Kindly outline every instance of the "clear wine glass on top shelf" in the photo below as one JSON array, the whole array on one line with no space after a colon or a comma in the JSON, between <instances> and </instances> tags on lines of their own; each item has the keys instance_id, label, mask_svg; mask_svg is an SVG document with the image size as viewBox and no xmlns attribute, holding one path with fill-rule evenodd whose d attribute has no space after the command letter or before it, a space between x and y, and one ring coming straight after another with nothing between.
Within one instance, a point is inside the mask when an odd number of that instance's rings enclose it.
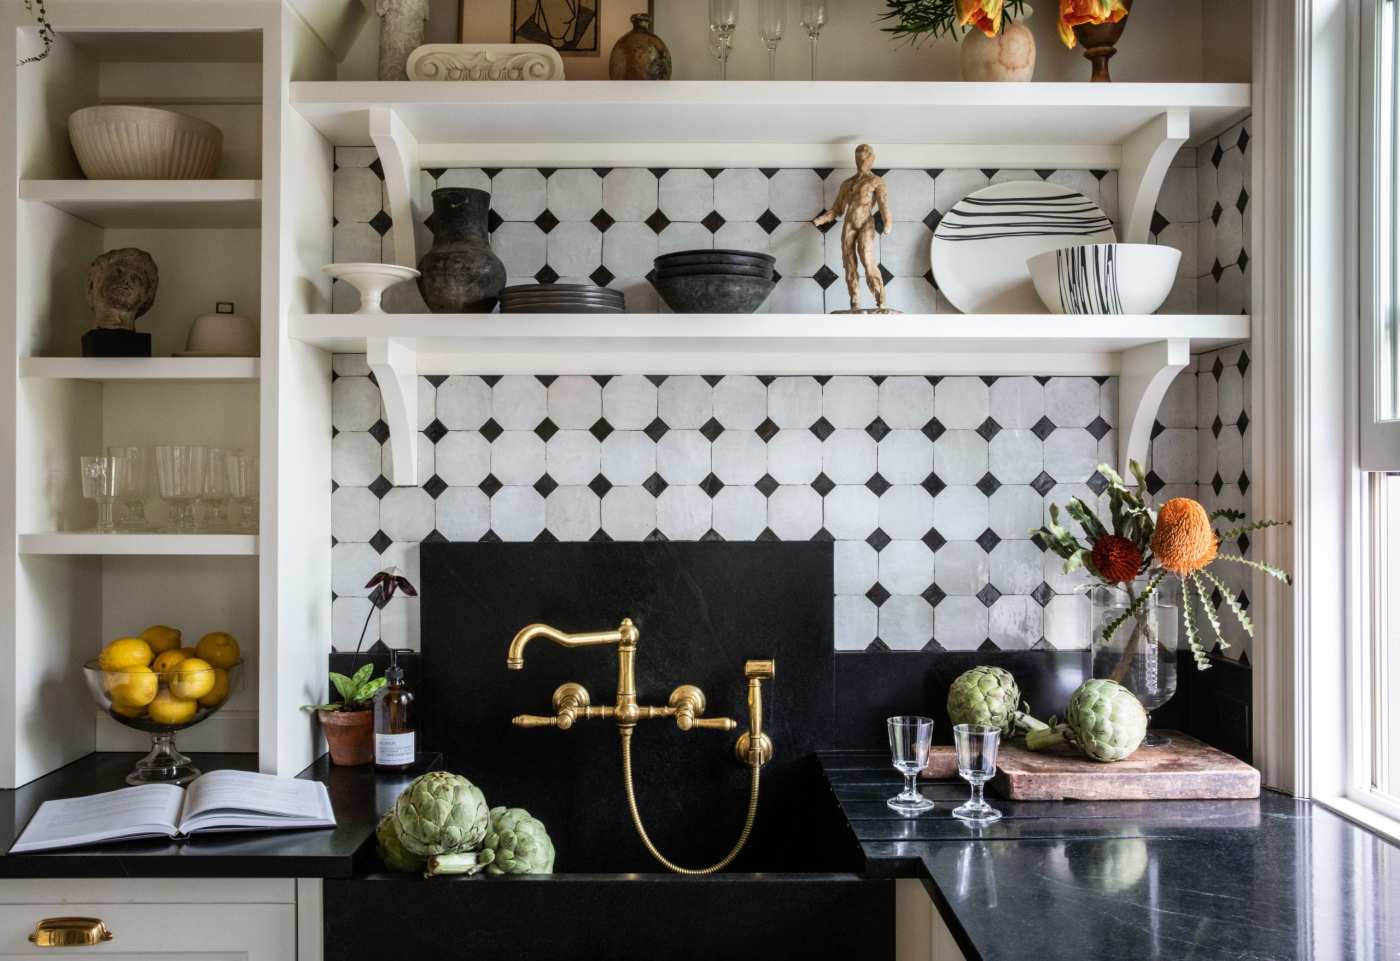
<instances>
[{"instance_id":1,"label":"clear wine glass on top shelf","mask_svg":"<svg viewBox=\"0 0 1400 961\"><path fill-rule=\"evenodd\" d=\"M827 5L826 0L799 0L800 4L799 17L800 24L807 33L810 46L811 68L811 80L815 81L817 77L818 51L818 42L820 33L826 22L827 14L826 9Z\"/></svg>"},{"instance_id":2,"label":"clear wine glass on top shelf","mask_svg":"<svg viewBox=\"0 0 1400 961\"><path fill-rule=\"evenodd\" d=\"M717 46L720 65L720 80L727 80L727 67L733 44L733 39L738 20L738 0L709 0L710 30Z\"/></svg>"},{"instance_id":3,"label":"clear wine glass on top shelf","mask_svg":"<svg viewBox=\"0 0 1400 961\"><path fill-rule=\"evenodd\" d=\"M759 0L758 32L768 52L769 68L769 81L776 80L777 48L783 36L787 17L788 0Z\"/></svg>"}]
</instances>

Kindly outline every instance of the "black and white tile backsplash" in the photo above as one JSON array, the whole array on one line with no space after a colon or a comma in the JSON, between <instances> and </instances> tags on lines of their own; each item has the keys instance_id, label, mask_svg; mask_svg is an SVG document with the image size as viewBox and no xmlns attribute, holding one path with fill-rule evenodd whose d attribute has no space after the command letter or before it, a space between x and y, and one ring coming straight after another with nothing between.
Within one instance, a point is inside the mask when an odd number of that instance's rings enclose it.
<instances>
[{"instance_id":1,"label":"black and white tile backsplash","mask_svg":"<svg viewBox=\"0 0 1400 961\"><path fill-rule=\"evenodd\" d=\"M370 606L363 585L374 570L391 563L418 574L418 543L427 540L831 539L836 544L836 645L843 650L1078 648L1088 645L1087 600L1074 591L1082 582L1028 539L1050 502L1098 494L1097 463L1116 461L1117 378L1054 377L420 376L419 488L392 488L380 399L361 355L336 356L333 392L333 609L336 647L353 646ZM845 304L833 238L805 224L848 171L531 170L439 170L425 175L422 199L434 185L476 186L493 191L493 242L515 281L585 278L627 290L630 311L660 310L645 276L655 253L688 247L729 246L773 251L783 278L767 310L813 312ZM1158 500L1181 494L1223 504L1247 491L1247 353L1237 348L1197 359L1173 384L1153 438L1150 484ZM1169 177L1153 227L1155 239L1184 249L1183 274L1163 312L1193 312L1199 297L1247 299L1246 235L1228 268L1230 216L1212 214L1230 169L1247 171L1238 133L1215 163L1214 143L1184 155ZM909 311L947 312L928 274L928 241L938 213L988 181L1042 176L1034 171L887 171L898 221L880 249L894 301ZM372 149L337 150L335 259L372 260L388 256L388 222ZM417 601L401 597L371 619L370 634L393 646L418 646ZM1116 173L1045 171L1045 176L1084 191L1116 218ZM396 309L420 310L412 285L403 285ZM336 310L354 310L354 293L336 285ZM1217 175L1190 167L1200 157Z\"/></svg>"}]
</instances>

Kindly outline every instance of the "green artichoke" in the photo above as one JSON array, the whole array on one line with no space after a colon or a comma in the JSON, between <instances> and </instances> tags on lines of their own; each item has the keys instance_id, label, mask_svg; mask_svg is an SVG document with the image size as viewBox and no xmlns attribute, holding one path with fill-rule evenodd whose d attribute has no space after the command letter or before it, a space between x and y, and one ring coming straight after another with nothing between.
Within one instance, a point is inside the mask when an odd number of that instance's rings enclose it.
<instances>
[{"instance_id":1,"label":"green artichoke","mask_svg":"<svg viewBox=\"0 0 1400 961\"><path fill-rule=\"evenodd\" d=\"M1095 678L1084 682L1072 695L1066 710L1064 722L1043 731L1032 731L1027 735L1026 744L1032 750L1041 750L1068 740L1093 760L1108 762L1121 760L1131 755L1140 745L1146 733L1148 719L1146 711L1136 697L1126 688L1112 680Z\"/></svg>"},{"instance_id":2,"label":"green artichoke","mask_svg":"<svg viewBox=\"0 0 1400 961\"><path fill-rule=\"evenodd\" d=\"M392 810L382 817L376 829L377 846L379 855L385 866L389 871L414 873L424 870L425 859L406 850L399 836Z\"/></svg>"},{"instance_id":3,"label":"green artichoke","mask_svg":"<svg viewBox=\"0 0 1400 961\"><path fill-rule=\"evenodd\" d=\"M1021 696L1017 683L1009 672L1001 668L989 666L978 666L961 674L950 687L947 702L947 710L953 724L974 724L998 728L1003 736L1010 736L1018 730L1046 729L1046 725L1020 710Z\"/></svg>"},{"instance_id":4,"label":"green artichoke","mask_svg":"<svg viewBox=\"0 0 1400 961\"><path fill-rule=\"evenodd\" d=\"M490 814L483 792L465 777L447 772L436 771L419 776L398 797L392 811L399 839L407 851L421 857L468 852L478 849L490 826Z\"/></svg>"},{"instance_id":5,"label":"green artichoke","mask_svg":"<svg viewBox=\"0 0 1400 961\"><path fill-rule=\"evenodd\" d=\"M555 856L554 848L543 823L521 808L496 807L490 811L491 826L484 840L481 859L487 863L487 872L494 875L513 874L552 874Z\"/></svg>"}]
</instances>

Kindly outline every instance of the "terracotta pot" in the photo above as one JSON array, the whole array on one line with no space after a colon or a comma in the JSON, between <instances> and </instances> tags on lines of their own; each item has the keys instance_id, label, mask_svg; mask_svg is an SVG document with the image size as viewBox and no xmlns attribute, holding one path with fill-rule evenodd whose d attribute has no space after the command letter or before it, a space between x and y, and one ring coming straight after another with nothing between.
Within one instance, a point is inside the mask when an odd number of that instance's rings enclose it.
<instances>
[{"instance_id":1,"label":"terracotta pot","mask_svg":"<svg viewBox=\"0 0 1400 961\"><path fill-rule=\"evenodd\" d=\"M1081 25L1073 28L1074 35L1084 49L1083 56L1091 62L1092 68L1091 82L1112 82L1109 70L1109 61L1117 52L1116 45L1126 27L1129 17L1126 16L1118 22L1095 25ZM1124 6L1130 13L1132 6L1132 0L1124 0Z\"/></svg>"},{"instance_id":2,"label":"terracotta pot","mask_svg":"<svg viewBox=\"0 0 1400 961\"><path fill-rule=\"evenodd\" d=\"M1027 5L1021 18L1007 23L1001 34L993 40L975 28L967 33L960 45L960 72L963 81L982 82L1024 82L1033 79L1036 56L1035 38L1025 22L1031 15L1031 8Z\"/></svg>"},{"instance_id":3,"label":"terracotta pot","mask_svg":"<svg viewBox=\"0 0 1400 961\"><path fill-rule=\"evenodd\" d=\"M326 738L332 763L339 766L360 766L369 764L373 758L373 712L369 710L357 711L319 711L318 715Z\"/></svg>"},{"instance_id":4,"label":"terracotta pot","mask_svg":"<svg viewBox=\"0 0 1400 961\"><path fill-rule=\"evenodd\" d=\"M652 30L652 18L647 14L635 14L631 16L632 29L618 40L611 51L609 66L610 80L670 80L672 73L672 61L670 52L666 45Z\"/></svg>"}]
</instances>

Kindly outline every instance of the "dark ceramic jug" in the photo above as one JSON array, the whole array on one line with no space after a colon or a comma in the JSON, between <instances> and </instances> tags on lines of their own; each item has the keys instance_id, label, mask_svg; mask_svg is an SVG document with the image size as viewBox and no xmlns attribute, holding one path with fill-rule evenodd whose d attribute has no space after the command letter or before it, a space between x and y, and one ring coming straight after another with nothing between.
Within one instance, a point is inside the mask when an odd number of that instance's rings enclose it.
<instances>
[{"instance_id":1,"label":"dark ceramic jug","mask_svg":"<svg viewBox=\"0 0 1400 961\"><path fill-rule=\"evenodd\" d=\"M631 15L632 30L620 37L611 52L609 64L609 77L614 80L670 80L672 73L672 61L670 52L665 43L653 33L651 16L643 13Z\"/></svg>"},{"instance_id":2,"label":"dark ceramic jug","mask_svg":"<svg viewBox=\"0 0 1400 961\"><path fill-rule=\"evenodd\" d=\"M433 235L433 245L418 264L420 275L417 283L425 303L433 313L489 313L496 307L499 295L506 283L506 268L490 248L487 223L491 196L483 190L466 188L441 188L433 191L433 212L426 222Z\"/></svg>"}]
</instances>

